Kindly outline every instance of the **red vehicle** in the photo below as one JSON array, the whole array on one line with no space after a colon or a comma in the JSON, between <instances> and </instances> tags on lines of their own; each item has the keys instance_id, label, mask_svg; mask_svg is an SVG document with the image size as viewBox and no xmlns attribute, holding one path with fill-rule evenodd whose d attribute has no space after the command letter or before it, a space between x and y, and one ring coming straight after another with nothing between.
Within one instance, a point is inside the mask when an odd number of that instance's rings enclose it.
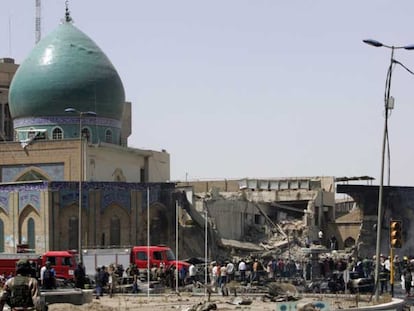
<instances>
[{"instance_id":1,"label":"red vehicle","mask_svg":"<svg viewBox=\"0 0 414 311\"><path fill-rule=\"evenodd\" d=\"M5 253L1 253L0 256L0 275L4 275L6 277L10 276L14 276L16 272L16 264L19 260L23 259L27 259L31 264L32 267L34 271L37 271L40 264L41 263L40 256L36 254L26 253L10 253L12 254Z\"/></svg>"},{"instance_id":2,"label":"red vehicle","mask_svg":"<svg viewBox=\"0 0 414 311\"><path fill-rule=\"evenodd\" d=\"M170 248L162 245L156 246L136 246L132 248L131 255L131 263L134 263L138 269L148 269L148 262L150 268L155 266L159 267L162 262L166 267L173 266L177 266L180 270L183 266L187 268L191 265L189 263L177 260L174 254Z\"/></svg>"},{"instance_id":3,"label":"red vehicle","mask_svg":"<svg viewBox=\"0 0 414 311\"><path fill-rule=\"evenodd\" d=\"M48 260L51 264L55 271L57 279L71 280L74 276L74 271L76 267L76 256L73 252L67 251L49 251L41 255L30 253L11 253L13 254L1 253L0 256L0 274L4 274L5 278L10 275L15 275L16 268L16 264L19 260L23 259L27 259L31 264L35 272L37 277L41 267L45 265Z\"/></svg>"},{"instance_id":4,"label":"red vehicle","mask_svg":"<svg viewBox=\"0 0 414 311\"><path fill-rule=\"evenodd\" d=\"M74 277L74 271L77 265L76 256L75 252L67 251L48 251L41 256L41 266L43 266L49 261L54 270L56 274L56 278L66 280L72 280Z\"/></svg>"},{"instance_id":5,"label":"red vehicle","mask_svg":"<svg viewBox=\"0 0 414 311\"><path fill-rule=\"evenodd\" d=\"M94 275L97 267L108 266L111 264L122 265L125 270L130 265L134 263L143 275L147 271L148 263L150 268L155 266L159 267L162 262L167 267L177 265L180 270L183 266L188 269L189 265L187 262L179 261L176 258L171 248L163 245L158 245L156 246L136 246L125 248L91 249L84 249L82 253L83 258L83 262L85 266L86 274L90 277Z\"/></svg>"}]
</instances>

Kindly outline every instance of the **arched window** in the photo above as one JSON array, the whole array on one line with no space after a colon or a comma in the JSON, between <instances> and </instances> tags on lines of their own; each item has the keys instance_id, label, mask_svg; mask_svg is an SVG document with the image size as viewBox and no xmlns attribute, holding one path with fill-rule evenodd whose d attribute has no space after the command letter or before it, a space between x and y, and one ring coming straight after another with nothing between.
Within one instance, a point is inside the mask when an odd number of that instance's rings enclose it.
<instances>
[{"instance_id":1,"label":"arched window","mask_svg":"<svg viewBox=\"0 0 414 311\"><path fill-rule=\"evenodd\" d=\"M88 142L90 141L90 132L88 128L83 128L82 131L82 136L84 139L85 137Z\"/></svg>"},{"instance_id":2,"label":"arched window","mask_svg":"<svg viewBox=\"0 0 414 311\"><path fill-rule=\"evenodd\" d=\"M78 247L78 218L74 217L72 217L69 219L69 223L68 230L69 228L68 237L68 248L71 249L77 249Z\"/></svg>"},{"instance_id":3,"label":"arched window","mask_svg":"<svg viewBox=\"0 0 414 311\"><path fill-rule=\"evenodd\" d=\"M5 244L4 231L4 223L2 219L0 219L0 252L4 252L5 248Z\"/></svg>"},{"instance_id":4,"label":"arched window","mask_svg":"<svg viewBox=\"0 0 414 311\"><path fill-rule=\"evenodd\" d=\"M34 218L29 218L28 221L27 226L28 244L28 248L33 250L36 248L35 241L35 223L33 219Z\"/></svg>"},{"instance_id":5,"label":"arched window","mask_svg":"<svg viewBox=\"0 0 414 311\"><path fill-rule=\"evenodd\" d=\"M116 216L115 216L111 218L110 229L110 245L113 246L119 246L120 244L120 232L121 228L120 223L120 218Z\"/></svg>"},{"instance_id":6,"label":"arched window","mask_svg":"<svg viewBox=\"0 0 414 311\"><path fill-rule=\"evenodd\" d=\"M13 131L14 133L13 127L13 123L12 118L10 114L9 105L7 102L4 106L4 114L3 112L4 120L4 133L7 141L8 140L13 140Z\"/></svg>"},{"instance_id":7,"label":"arched window","mask_svg":"<svg viewBox=\"0 0 414 311\"><path fill-rule=\"evenodd\" d=\"M105 133L105 142L110 143L112 143L112 131L108 129L107 129Z\"/></svg>"},{"instance_id":8,"label":"arched window","mask_svg":"<svg viewBox=\"0 0 414 311\"><path fill-rule=\"evenodd\" d=\"M52 139L55 140L59 140L63 139L63 132L60 128L56 128L54 129L53 130L52 135Z\"/></svg>"}]
</instances>

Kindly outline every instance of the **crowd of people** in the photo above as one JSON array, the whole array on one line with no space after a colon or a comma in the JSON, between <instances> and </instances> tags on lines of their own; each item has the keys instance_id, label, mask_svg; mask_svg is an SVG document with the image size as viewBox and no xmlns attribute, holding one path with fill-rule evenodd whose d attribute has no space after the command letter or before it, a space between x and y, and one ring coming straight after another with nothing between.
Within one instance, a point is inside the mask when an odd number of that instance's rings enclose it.
<instances>
[{"instance_id":1,"label":"crowd of people","mask_svg":"<svg viewBox=\"0 0 414 311\"><path fill-rule=\"evenodd\" d=\"M207 266L207 277L209 285L216 288L222 288L230 282L235 281L239 282L245 285L260 284L264 282L279 281L284 279L295 278L305 281L309 281L315 278L329 280L339 275L343 278L344 272L349 273L347 278L354 279L360 278L371 279L374 284L375 272L375 256L362 258L333 256L331 251L327 256L321 256L320 260L313 263L310 259L300 260L296 260L282 257L265 259L261 258L251 258L234 261L230 260L214 261ZM405 256L401 260L397 254L392 261L389 256L380 255L379 282L380 293L390 292L391 262L393 266L394 284L401 284L407 296L411 295L411 289L413 285L413 274L414 261ZM205 278L205 265L200 265L197 269L192 263L189 268L182 267L178 273L179 280L178 284L181 286L188 284L203 283ZM176 284L174 279L175 275L175 267L164 269L161 267L154 267L151 273L151 279L160 281L173 288ZM317 263L319 265L318 270L320 275L315 276L311 274L316 270L311 265Z\"/></svg>"},{"instance_id":2,"label":"crowd of people","mask_svg":"<svg viewBox=\"0 0 414 311\"><path fill-rule=\"evenodd\" d=\"M313 269L311 260L301 261L280 257L267 259L259 258L242 259L237 261L230 260L214 261L208 264L203 263L198 266L194 264L178 266L178 272L175 265L167 266L162 263L158 266L154 265L147 274L151 282L159 282L161 286L169 287L173 290L177 285L181 287L190 284L197 285L203 283L206 278L209 286L223 290L231 282L235 281L245 285L271 281L276 281L293 277L311 281ZM40 270L39 281L34 276L34 271L27 260L18 263L15 276L3 277L4 284L3 294L0 298L0 311L5 304L12 305L22 305L29 309L37 310L38 298L40 289L47 290L52 290L56 288L56 274L49 261ZM375 256L362 258L349 257L345 258L335 257L330 253L312 264L317 263L321 279L330 279L334 275L348 272L356 274L360 278L374 279L376 271L375 267L376 261ZM125 285L132 287L132 293L138 293L141 275L137 267L132 263L126 270L121 266L112 264L108 266L97 267L94 280L96 296L98 300L106 291L111 297L117 285ZM405 255L401 260L398 255L392 257L381 255L379 261L380 265L378 279L381 293L391 291L390 276L394 275L394 281L400 281L406 295L410 297L413 284L414 259L410 259ZM85 271L83 265L79 263L74 273L75 287L84 288L86 281ZM18 298L12 298L17 294Z\"/></svg>"}]
</instances>

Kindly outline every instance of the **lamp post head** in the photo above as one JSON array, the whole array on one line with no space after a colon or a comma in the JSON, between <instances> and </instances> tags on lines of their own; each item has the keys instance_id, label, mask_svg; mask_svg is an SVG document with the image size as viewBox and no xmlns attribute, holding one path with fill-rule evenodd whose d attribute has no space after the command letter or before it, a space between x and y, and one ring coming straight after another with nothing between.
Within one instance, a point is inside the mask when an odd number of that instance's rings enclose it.
<instances>
[{"instance_id":1,"label":"lamp post head","mask_svg":"<svg viewBox=\"0 0 414 311\"><path fill-rule=\"evenodd\" d=\"M380 47L385 46L382 43L376 40L370 39L367 39L363 40L363 42L369 45L376 47Z\"/></svg>"},{"instance_id":2,"label":"lamp post head","mask_svg":"<svg viewBox=\"0 0 414 311\"><path fill-rule=\"evenodd\" d=\"M363 42L369 45L376 47L384 47L394 49L399 49L414 50L414 44L402 46L392 46L386 45L376 40L372 39L364 39Z\"/></svg>"},{"instance_id":3,"label":"lamp post head","mask_svg":"<svg viewBox=\"0 0 414 311\"><path fill-rule=\"evenodd\" d=\"M97 113L92 111L87 111L85 112L81 112L82 115L90 116L94 117L97 116Z\"/></svg>"},{"instance_id":4,"label":"lamp post head","mask_svg":"<svg viewBox=\"0 0 414 311\"><path fill-rule=\"evenodd\" d=\"M66 108L64 111L68 113L79 113L79 111L74 108Z\"/></svg>"},{"instance_id":5,"label":"lamp post head","mask_svg":"<svg viewBox=\"0 0 414 311\"><path fill-rule=\"evenodd\" d=\"M93 111L80 111L74 108L70 107L71 108L66 108L64 111L68 113L76 113L80 115L81 116L97 116L97 113Z\"/></svg>"}]
</instances>

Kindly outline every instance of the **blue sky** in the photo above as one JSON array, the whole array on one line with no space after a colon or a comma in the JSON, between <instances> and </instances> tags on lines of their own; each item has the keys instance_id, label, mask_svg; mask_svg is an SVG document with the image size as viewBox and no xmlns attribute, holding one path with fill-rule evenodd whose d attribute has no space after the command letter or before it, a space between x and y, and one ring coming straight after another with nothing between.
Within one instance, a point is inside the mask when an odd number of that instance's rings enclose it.
<instances>
[{"instance_id":1,"label":"blue sky","mask_svg":"<svg viewBox=\"0 0 414 311\"><path fill-rule=\"evenodd\" d=\"M113 62L123 80L127 99L133 106L133 132L128 144L133 147L159 150L166 149L171 155L171 180L227 178L270 178L304 176L373 176L379 182L384 113L383 102L386 73L390 60L390 49L369 47L361 41L370 37L389 45L414 44L412 20L414 1L352 0L346 1L318 0L311 1L217 0L204 1L184 0L161 0L157 1L123 0L118 1L70 0L69 5L75 25L93 39ZM392 94L395 98L396 106L390 118L391 185L414 186L414 175L411 171L411 163L414 158L414 147L409 143L414 123L409 121L414 117L414 78L400 67L396 67L392 80ZM20 64L34 47L35 1L3 1L0 13L0 57L12 57ZM42 37L55 29L64 15L65 1L42 0ZM414 70L414 51L397 50L395 58Z\"/></svg>"}]
</instances>

